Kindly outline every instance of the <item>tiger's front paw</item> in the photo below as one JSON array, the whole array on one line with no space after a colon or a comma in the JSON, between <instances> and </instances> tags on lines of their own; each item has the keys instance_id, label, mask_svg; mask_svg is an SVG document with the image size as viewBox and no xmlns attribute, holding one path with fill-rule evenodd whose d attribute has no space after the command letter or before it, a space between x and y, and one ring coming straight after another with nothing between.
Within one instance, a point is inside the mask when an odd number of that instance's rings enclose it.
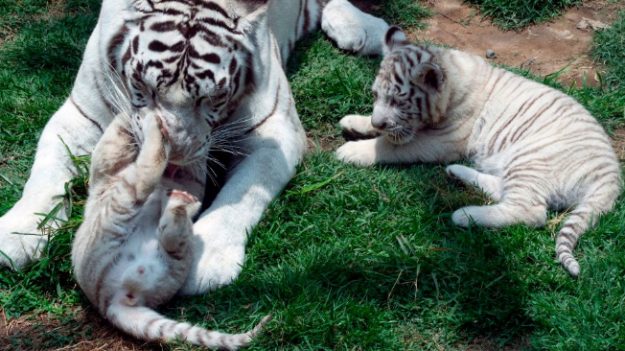
<instances>
[{"instance_id":1,"label":"tiger's front paw","mask_svg":"<svg viewBox=\"0 0 625 351\"><path fill-rule=\"evenodd\" d=\"M41 254L47 243L47 236L41 234L41 230L37 229L37 223L28 222L33 220L28 218L20 225L15 225L13 220L11 224L0 221L0 267L4 266L10 268L17 270L21 269L29 263L37 259Z\"/></svg>"},{"instance_id":2,"label":"tiger's front paw","mask_svg":"<svg viewBox=\"0 0 625 351\"><path fill-rule=\"evenodd\" d=\"M362 141L348 142L344 144L336 151L336 155L337 159L343 162L359 166L370 166L374 164L376 159L375 150L369 147L366 141Z\"/></svg>"},{"instance_id":3,"label":"tiger's front paw","mask_svg":"<svg viewBox=\"0 0 625 351\"><path fill-rule=\"evenodd\" d=\"M372 126L371 121L371 117L367 116L353 115L347 115L340 120L340 125L344 138L348 140L371 139L381 135L381 133Z\"/></svg>"},{"instance_id":4,"label":"tiger's front paw","mask_svg":"<svg viewBox=\"0 0 625 351\"><path fill-rule=\"evenodd\" d=\"M194 239L200 239L192 241L193 259L193 264L188 276L180 292L182 295L199 295L229 284L235 280L241 272L245 257L245 244L237 245L228 244L219 239L212 241L208 238L203 241L197 234Z\"/></svg>"}]
</instances>

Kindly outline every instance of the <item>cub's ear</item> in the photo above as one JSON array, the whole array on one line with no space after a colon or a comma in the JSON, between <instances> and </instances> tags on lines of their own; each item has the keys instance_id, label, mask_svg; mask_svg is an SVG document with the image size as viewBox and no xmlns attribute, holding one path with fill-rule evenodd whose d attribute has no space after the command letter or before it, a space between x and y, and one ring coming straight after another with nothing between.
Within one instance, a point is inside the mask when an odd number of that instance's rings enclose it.
<instances>
[{"instance_id":1,"label":"cub's ear","mask_svg":"<svg viewBox=\"0 0 625 351\"><path fill-rule=\"evenodd\" d=\"M400 46L406 45L410 44L405 34L401 28L397 26L390 26L386 33L384 40L384 55L386 55L392 51L396 48Z\"/></svg>"},{"instance_id":2,"label":"cub's ear","mask_svg":"<svg viewBox=\"0 0 625 351\"><path fill-rule=\"evenodd\" d=\"M419 70L417 75L412 82L427 89L434 92L441 92L443 85L445 81L445 75L443 71L439 65L431 63L423 63L419 65Z\"/></svg>"}]
</instances>

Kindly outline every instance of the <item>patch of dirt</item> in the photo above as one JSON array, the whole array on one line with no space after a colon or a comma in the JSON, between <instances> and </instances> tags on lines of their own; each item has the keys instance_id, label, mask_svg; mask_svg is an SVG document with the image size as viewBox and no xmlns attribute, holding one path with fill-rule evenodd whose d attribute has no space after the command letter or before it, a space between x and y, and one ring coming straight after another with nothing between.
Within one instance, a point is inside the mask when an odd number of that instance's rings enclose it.
<instances>
[{"instance_id":1,"label":"patch of dirt","mask_svg":"<svg viewBox=\"0 0 625 351\"><path fill-rule=\"evenodd\" d=\"M0 350L23 350L90 351L95 350L118 351L138 351L158 349L163 349L156 344L143 343L125 335L113 328L94 311L78 309L69 316L61 318L44 313L26 315L18 318L7 320L5 313L0 308Z\"/></svg>"},{"instance_id":2,"label":"patch of dirt","mask_svg":"<svg viewBox=\"0 0 625 351\"><path fill-rule=\"evenodd\" d=\"M529 344L529 340L527 337L514 339L511 343L503 347L491 339L484 337L478 337L471 342L466 349L466 351L493 351L497 350L502 351L518 351L527 349L530 345Z\"/></svg>"},{"instance_id":3,"label":"patch of dirt","mask_svg":"<svg viewBox=\"0 0 625 351\"><path fill-rule=\"evenodd\" d=\"M582 5L570 9L562 15L550 22L534 25L519 31L503 31L487 19L483 19L475 7L471 7L460 0L429 0L428 5L434 15L426 20L427 28L422 30L414 30L410 32L411 39L421 41L429 41L467 51L484 57L488 49L494 51L496 57L490 62L529 69L535 74L543 76L565 69L558 79L561 83L581 85L585 78L588 85L597 85L596 73L598 68L589 55L594 30L591 28L602 23L609 25L615 20L619 9L625 8L625 2L611 3L605 0L584 1ZM577 29L579 23L582 28L584 23L588 26L584 29Z\"/></svg>"},{"instance_id":4,"label":"patch of dirt","mask_svg":"<svg viewBox=\"0 0 625 351\"><path fill-rule=\"evenodd\" d=\"M621 162L625 162L625 128L620 128L615 131L612 136L613 144L617 156Z\"/></svg>"}]
</instances>

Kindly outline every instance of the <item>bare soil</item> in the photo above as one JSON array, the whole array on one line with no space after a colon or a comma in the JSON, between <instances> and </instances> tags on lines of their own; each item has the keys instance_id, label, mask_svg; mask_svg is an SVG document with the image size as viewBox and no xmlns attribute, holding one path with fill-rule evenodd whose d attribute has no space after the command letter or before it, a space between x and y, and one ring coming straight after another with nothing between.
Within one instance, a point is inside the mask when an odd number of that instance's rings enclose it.
<instances>
[{"instance_id":1,"label":"bare soil","mask_svg":"<svg viewBox=\"0 0 625 351\"><path fill-rule=\"evenodd\" d=\"M414 30L410 32L411 40L428 41L468 51L484 57L488 49L495 52L496 57L490 60L494 63L529 69L535 74L543 76L563 70L559 77L560 83L581 85L584 80L590 85L597 85L596 73L599 69L589 56L592 43L593 30L592 26L582 29L577 29L579 22L591 20L599 24L608 25L614 21L620 8L625 8L625 3L610 3L604 0L596 0L586 1L578 7L572 8L553 21L532 26L519 31L504 31L487 19L482 18L477 9L458 0L429 0L427 4L433 12L433 16L426 20L426 28L422 30Z\"/></svg>"},{"instance_id":2,"label":"bare soil","mask_svg":"<svg viewBox=\"0 0 625 351\"><path fill-rule=\"evenodd\" d=\"M8 319L0 308L0 350L53 350L90 351L95 350L118 351L138 351L158 349L163 349L157 344L149 344L134 340L113 328L94 311L90 309L86 311L78 308L69 316L62 318L49 315L45 313L37 314L27 314L18 318Z\"/></svg>"}]
</instances>

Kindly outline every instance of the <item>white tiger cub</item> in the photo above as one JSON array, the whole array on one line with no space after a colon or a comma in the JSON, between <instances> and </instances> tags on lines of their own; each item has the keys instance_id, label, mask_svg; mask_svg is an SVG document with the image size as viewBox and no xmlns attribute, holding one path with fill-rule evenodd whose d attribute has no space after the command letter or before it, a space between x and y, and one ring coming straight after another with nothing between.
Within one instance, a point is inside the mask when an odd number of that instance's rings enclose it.
<instances>
[{"instance_id":1,"label":"white tiger cub","mask_svg":"<svg viewBox=\"0 0 625 351\"><path fill-rule=\"evenodd\" d=\"M337 150L337 157L344 162L360 165L424 162L451 162L469 158L475 165L475 169L456 164L447 167L448 174L487 193L497 203L489 206L470 206L453 212L452 220L456 225L467 226L472 222L487 227L500 227L518 223L539 226L546 224L546 209L572 209L556 237L557 258L569 274L576 278L581 270L572 252L580 236L603 214L611 210L620 192L622 183L619 163L607 135L597 121L574 99L556 90L491 65L480 57L452 49L412 45L399 27L391 27L385 36L385 56L373 86L375 102L372 117L346 116L341 121L342 129L348 134L371 139L347 142Z\"/></svg>"},{"instance_id":2,"label":"white tiger cub","mask_svg":"<svg viewBox=\"0 0 625 351\"><path fill-rule=\"evenodd\" d=\"M206 347L233 350L248 345L270 317L266 317L249 333L231 335L213 331L165 318L152 309L173 297L184 284L192 264L192 257L189 253L192 235L192 218L201 207L197 197L202 191L202 185L186 174L164 175L172 150L166 131L156 114L148 114L140 121L145 141L139 146L128 120L122 116L117 117L107 129L97 145L92 157L89 193L84 219L73 241L72 260L75 277L88 298L105 318L125 332L137 338L152 341L170 341L178 339Z\"/></svg>"},{"instance_id":3,"label":"white tiger cub","mask_svg":"<svg viewBox=\"0 0 625 351\"><path fill-rule=\"evenodd\" d=\"M198 294L231 282L239 273L244 262L247 234L260 219L266 207L293 176L307 146L283 66L297 40L320 26L342 48L364 54L381 53L382 41L388 25L382 20L364 13L345 0L103 0L99 20L86 46L83 60L70 96L47 124L41 136L31 173L20 200L0 220L0 265L20 268L37 258L47 241L47 235L20 235L16 233L40 234L38 213L48 213L54 208L74 170L63 141L73 154L89 154L115 116L126 108L134 116L155 110L168 128L172 148L168 170L188 173L215 195L193 225L192 266L182 290L184 294ZM217 152L229 157L212 163L225 174L219 187L206 180L213 169L207 168L207 159L214 159ZM230 133L221 133L219 138L214 135L217 128ZM66 214L62 210L55 217L65 220ZM131 102L117 101L123 94ZM137 129L137 137L141 141L141 131Z\"/></svg>"}]
</instances>

